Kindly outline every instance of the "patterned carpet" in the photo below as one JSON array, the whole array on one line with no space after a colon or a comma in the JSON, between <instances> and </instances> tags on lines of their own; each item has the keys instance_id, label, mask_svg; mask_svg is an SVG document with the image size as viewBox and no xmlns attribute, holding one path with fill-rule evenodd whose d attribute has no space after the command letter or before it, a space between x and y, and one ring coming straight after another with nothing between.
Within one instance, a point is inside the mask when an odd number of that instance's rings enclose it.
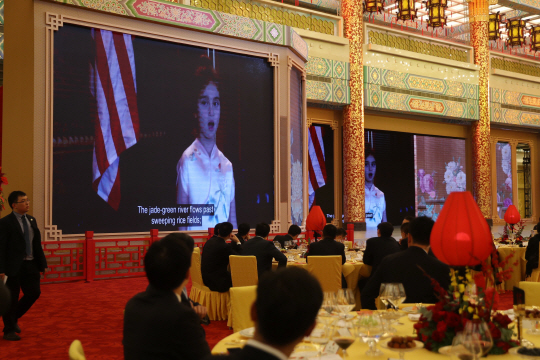
<instances>
[{"instance_id":1,"label":"patterned carpet","mask_svg":"<svg viewBox=\"0 0 540 360\"><path fill-rule=\"evenodd\" d=\"M0 338L0 359L39 360L68 359L67 353L70 343L76 338L82 342L88 360L105 359L123 359L122 337L123 317L123 310L126 303L133 295L144 290L147 285L146 277L95 281L91 283L77 282L43 285L41 298L19 322L22 332L22 341L10 342ZM222 338L233 332L226 327L226 321L216 321L205 327L208 342L211 348ZM498 309L509 309L512 305L512 293L501 294Z\"/></svg>"}]
</instances>

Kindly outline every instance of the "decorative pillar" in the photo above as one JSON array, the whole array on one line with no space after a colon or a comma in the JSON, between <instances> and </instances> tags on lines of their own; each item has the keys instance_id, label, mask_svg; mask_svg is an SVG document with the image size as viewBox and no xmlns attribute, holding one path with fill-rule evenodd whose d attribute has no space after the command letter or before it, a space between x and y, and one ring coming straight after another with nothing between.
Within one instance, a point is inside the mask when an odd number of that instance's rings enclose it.
<instances>
[{"instance_id":1,"label":"decorative pillar","mask_svg":"<svg viewBox=\"0 0 540 360\"><path fill-rule=\"evenodd\" d=\"M488 0L474 0L469 3L469 19L470 25L471 43L474 49L474 63L479 66L479 121L473 123L473 193L477 203L484 217L490 222L492 216L491 205L491 181L490 132L489 86L489 31L488 27L489 23L489 4Z\"/></svg>"},{"instance_id":2,"label":"decorative pillar","mask_svg":"<svg viewBox=\"0 0 540 360\"><path fill-rule=\"evenodd\" d=\"M363 71L363 15L362 0L342 0L342 12L345 23L345 36L349 39L350 67L350 82L351 104L345 107L343 125L343 161L344 167L343 171L344 185L343 193L344 197L345 224L353 223L355 230L365 230L365 175L364 142Z\"/></svg>"}]
</instances>

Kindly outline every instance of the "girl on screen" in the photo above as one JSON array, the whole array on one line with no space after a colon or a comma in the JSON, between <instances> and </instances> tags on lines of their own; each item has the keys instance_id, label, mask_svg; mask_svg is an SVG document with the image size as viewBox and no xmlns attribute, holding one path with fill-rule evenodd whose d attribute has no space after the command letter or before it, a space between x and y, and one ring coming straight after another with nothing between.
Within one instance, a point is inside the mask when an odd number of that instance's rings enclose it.
<instances>
[{"instance_id":1,"label":"girl on screen","mask_svg":"<svg viewBox=\"0 0 540 360\"><path fill-rule=\"evenodd\" d=\"M366 224L366 228L376 228L379 223L387 221L386 212L386 205L384 193L377 188L374 184L374 179L376 172L376 162L373 150L367 148L365 155L365 202Z\"/></svg>"},{"instance_id":2,"label":"girl on screen","mask_svg":"<svg viewBox=\"0 0 540 360\"><path fill-rule=\"evenodd\" d=\"M194 81L192 85L193 93L196 97L193 115L196 122L196 139L183 153L177 165L177 203L187 205L214 205L214 215L203 215L200 225L189 221L185 226L181 226L179 230L205 230L222 222L231 222L236 229L235 185L232 164L216 146L216 134L220 121L221 108L220 103L220 82L209 58L202 55L200 65L196 72ZM192 219L198 214L190 214Z\"/></svg>"}]
</instances>

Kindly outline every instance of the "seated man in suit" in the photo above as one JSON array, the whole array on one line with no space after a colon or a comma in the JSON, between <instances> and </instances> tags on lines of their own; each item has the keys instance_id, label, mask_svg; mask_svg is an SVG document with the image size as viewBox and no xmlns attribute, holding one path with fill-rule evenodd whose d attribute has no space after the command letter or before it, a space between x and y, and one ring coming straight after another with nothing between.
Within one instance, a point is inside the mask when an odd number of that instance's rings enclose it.
<instances>
[{"instance_id":1,"label":"seated man in suit","mask_svg":"<svg viewBox=\"0 0 540 360\"><path fill-rule=\"evenodd\" d=\"M334 225L328 224L323 229L323 239L317 242L311 243L309 246L308 252L305 254L306 259L311 255L315 256L342 255L342 264L344 264L346 260L344 244L336 241L335 240L337 229ZM346 288L347 284L345 279L342 274L342 288Z\"/></svg>"},{"instance_id":2,"label":"seated man in suit","mask_svg":"<svg viewBox=\"0 0 540 360\"><path fill-rule=\"evenodd\" d=\"M380 284L385 283L403 283L407 298L404 303L437 303L437 297L431 284L431 280L423 271L438 282L446 290L450 283L450 267L428 254L431 232L434 222L428 217L417 217L410 222L409 244L408 249L386 256L371 277L361 293L362 308L376 310L375 299L379 296Z\"/></svg>"},{"instance_id":3,"label":"seated man in suit","mask_svg":"<svg viewBox=\"0 0 540 360\"><path fill-rule=\"evenodd\" d=\"M335 240L341 242L347 240L347 232L345 229L341 228L337 228L336 236Z\"/></svg>"},{"instance_id":4,"label":"seated man in suit","mask_svg":"<svg viewBox=\"0 0 540 360\"><path fill-rule=\"evenodd\" d=\"M526 249L525 258L527 260L526 267L526 273L527 277L531 275L534 269L538 268L539 264L539 250L540 234L536 234L536 235L529 239L528 245ZM536 227L540 229L540 221Z\"/></svg>"},{"instance_id":5,"label":"seated man in suit","mask_svg":"<svg viewBox=\"0 0 540 360\"><path fill-rule=\"evenodd\" d=\"M211 352L205 338L205 333L200 324L200 318L191 307L181 303L182 292L189 279L189 269L191 265L191 251L184 243L171 238L167 238L154 243L150 247L144 258L145 271L150 285L147 290L134 296L126 305L124 316L123 338L124 354L126 360L151 359L188 359L197 360L202 359Z\"/></svg>"},{"instance_id":6,"label":"seated man in suit","mask_svg":"<svg viewBox=\"0 0 540 360\"><path fill-rule=\"evenodd\" d=\"M240 255L242 248L240 242L236 236L232 234L233 226L230 222L219 223L219 236L215 236L209 239L204 245L201 257L201 269L204 285L208 287L213 291L226 292L232 287L232 281L230 273L228 269L230 255ZM230 245L225 241L231 240Z\"/></svg>"},{"instance_id":7,"label":"seated man in suit","mask_svg":"<svg viewBox=\"0 0 540 360\"><path fill-rule=\"evenodd\" d=\"M363 259L364 264L372 266L372 270L371 274L374 274L382 260L386 256L400 251L401 249L399 243L391 236L394 229L391 223L387 222L383 222L377 225L377 237L371 238L366 241L366 248L364 252ZM370 277L360 279L358 283L358 287L361 291L367 283Z\"/></svg>"},{"instance_id":8,"label":"seated man in suit","mask_svg":"<svg viewBox=\"0 0 540 360\"><path fill-rule=\"evenodd\" d=\"M278 267L286 267L287 263L287 257L276 248L272 242L267 240L270 229L269 225L265 223L261 223L256 225L255 237L245 242L242 248L242 255L251 256L255 256L257 260L257 264L258 278L260 279L265 272L272 270L272 260L275 259L278 263Z\"/></svg>"},{"instance_id":9,"label":"seated man in suit","mask_svg":"<svg viewBox=\"0 0 540 360\"><path fill-rule=\"evenodd\" d=\"M406 250L408 247L408 236L409 232L410 224L409 222L403 222L400 229L401 231L401 238L399 241L399 243L401 250Z\"/></svg>"},{"instance_id":10,"label":"seated man in suit","mask_svg":"<svg viewBox=\"0 0 540 360\"><path fill-rule=\"evenodd\" d=\"M240 241L241 244L244 244L245 241L249 240L249 237L250 225L246 223L243 223L238 225L238 232L236 236Z\"/></svg>"},{"instance_id":11,"label":"seated man in suit","mask_svg":"<svg viewBox=\"0 0 540 360\"><path fill-rule=\"evenodd\" d=\"M285 248L285 241L296 241L298 237L301 233L301 228L297 225L291 225L288 230L288 231L287 235L281 235L275 236L274 240L272 241L278 241L281 245L281 249Z\"/></svg>"},{"instance_id":12,"label":"seated man in suit","mask_svg":"<svg viewBox=\"0 0 540 360\"><path fill-rule=\"evenodd\" d=\"M211 356L214 359L277 360L288 359L297 344L302 341L305 336L309 336L316 324L316 317L322 303L323 295L322 290L317 280L305 270L293 267L289 267L275 272L268 272L260 279L257 289L257 298L251 308L251 317L255 325L255 333L253 339L248 340L242 351L226 356L220 355Z\"/></svg>"}]
</instances>

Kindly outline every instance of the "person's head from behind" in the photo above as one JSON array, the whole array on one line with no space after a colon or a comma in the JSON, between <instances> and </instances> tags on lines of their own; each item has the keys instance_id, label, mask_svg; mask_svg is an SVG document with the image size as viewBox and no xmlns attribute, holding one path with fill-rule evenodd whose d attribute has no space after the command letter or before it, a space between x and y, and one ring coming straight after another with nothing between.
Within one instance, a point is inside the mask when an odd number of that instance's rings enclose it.
<instances>
[{"instance_id":1,"label":"person's head from behind","mask_svg":"<svg viewBox=\"0 0 540 360\"><path fill-rule=\"evenodd\" d=\"M177 241L185 244L190 251L191 252L193 252L194 246L194 240L192 237L185 233L175 232L177 233L172 233L162 238L161 241Z\"/></svg>"},{"instance_id":2,"label":"person's head from behind","mask_svg":"<svg viewBox=\"0 0 540 360\"><path fill-rule=\"evenodd\" d=\"M196 105L196 109L194 115L198 122L198 137L208 140L215 140L217 130L219 125L221 108L220 103L219 79L217 74L210 59L205 56L201 56L200 61L200 65L197 69L195 74L193 88L197 96Z\"/></svg>"},{"instance_id":3,"label":"person's head from behind","mask_svg":"<svg viewBox=\"0 0 540 360\"><path fill-rule=\"evenodd\" d=\"M238 225L238 232L239 236L243 238L249 235L250 227L250 225L246 223L243 223Z\"/></svg>"},{"instance_id":4,"label":"person's head from behind","mask_svg":"<svg viewBox=\"0 0 540 360\"><path fill-rule=\"evenodd\" d=\"M295 240L297 239L298 235L302 234L301 233L301 229L298 225L294 225L294 224L290 226L288 230L288 235L289 235Z\"/></svg>"},{"instance_id":5,"label":"person's head from behind","mask_svg":"<svg viewBox=\"0 0 540 360\"><path fill-rule=\"evenodd\" d=\"M148 250L144 258L144 264L146 275L151 286L159 290L166 291L174 291L182 287L189 280L189 269L191 265L191 257L192 249L190 250L185 242L181 241L173 237L165 238L152 244Z\"/></svg>"},{"instance_id":6,"label":"person's head from behind","mask_svg":"<svg viewBox=\"0 0 540 360\"><path fill-rule=\"evenodd\" d=\"M24 214L29 211L29 201L26 193L25 193L21 191L14 191L9 194L8 199L8 203L11 209L16 212L20 214Z\"/></svg>"},{"instance_id":7,"label":"person's head from behind","mask_svg":"<svg viewBox=\"0 0 540 360\"><path fill-rule=\"evenodd\" d=\"M365 153L365 181L366 185L372 185L376 174L376 165L375 154L371 149L367 149Z\"/></svg>"},{"instance_id":8,"label":"person's head from behind","mask_svg":"<svg viewBox=\"0 0 540 360\"><path fill-rule=\"evenodd\" d=\"M221 224L222 223L217 223L214 227L214 234L215 236L219 236L219 228Z\"/></svg>"},{"instance_id":9,"label":"person's head from behind","mask_svg":"<svg viewBox=\"0 0 540 360\"><path fill-rule=\"evenodd\" d=\"M336 239L337 229L334 225L330 224L327 224L323 229L323 238L325 238Z\"/></svg>"},{"instance_id":10,"label":"person's head from behind","mask_svg":"<svg viewBox=\"0 0 540 360\"><path fill-rule=\"evenodd\" d=\"M409 235L409 244L418 245L424 247L430 246L430 236L434 223L433 219L423 216L414 219L410 222Z\"/></svg>"},{"instance_id":11,"label":"person's head from behind","mask_svg":"<svg viewBox=\"0 0 540 360\"><path fill-rule=\"evenodd\" d=\"M255 234L255 235L263 238L267 238L269 233L270 233L270 228L268 224L264 223L260 223L256 225Z\"/></svg>"},{"instance_id":12,"label":"person's head from behind","mask_svg":"<svg viewBox=\"0 0 540 360\"><path fill-rule=\"evenodd\" d=\"M342 228L338 228L336 234L336 236L335 240L338 241L342 241L347 239L347 232L346 230Z\"/></svg>"},{"instance_id":13,"label":"person's head from behind","mask_svg":"<svg viewBox=\"0 0 540 360\"><path fill-rule=\"evenodd\" d=\"M231 223L227 222L224 222L219 224L219 235L220 237L225 239L226 240L230 238L233 230L233 226Z\"/></svg>"},{"instance_id":14,"label":"person's head from behind","mask_svg":"<svg viewBox=\"0 0 540 360\"><path fill-rule=\"evenodd\" d=\"M379 237L391 237L394 229L393 225L389 222L382 222L377 225L377 232Z\"/></svg>"},{"instance_id":15,"label":"person's head from behind","mask_svg":"<svg viewBox=\"0 0 540 360\"><path fill-rule=\"evenodd\" d=\"M410 223L408 222L406 222L402 224L400 229L401 231L401 238L403 239L407 239L409 234L410 228Z\"/></svg>"},{"instance_id":16,"label":"person's head from behind","mask_svg":"<svg viewBox=\"0 0 540 360\"><path fill-rule=\"evenodd\" d=\"M321 287L318 281L304 269L293 267L289 267L266 273L259 279L257 290L257 298L251 309L251 316L256 325L256 339L272 346L280 347L297 343L310 334L316 323L316 318L322 302L323 294Z\"/></svg>"},{"instance_id":17,"label":"person's head from behind","mask_svg":"<svg viewBox=\"0 0 540 360\"><path fill-rule=\"evenodd\" d=\"M408 216L405 216L402 222L402 224L408 223L414 219L415 217L411 215L406 215Z\"/></svg>"}]
</instances>

